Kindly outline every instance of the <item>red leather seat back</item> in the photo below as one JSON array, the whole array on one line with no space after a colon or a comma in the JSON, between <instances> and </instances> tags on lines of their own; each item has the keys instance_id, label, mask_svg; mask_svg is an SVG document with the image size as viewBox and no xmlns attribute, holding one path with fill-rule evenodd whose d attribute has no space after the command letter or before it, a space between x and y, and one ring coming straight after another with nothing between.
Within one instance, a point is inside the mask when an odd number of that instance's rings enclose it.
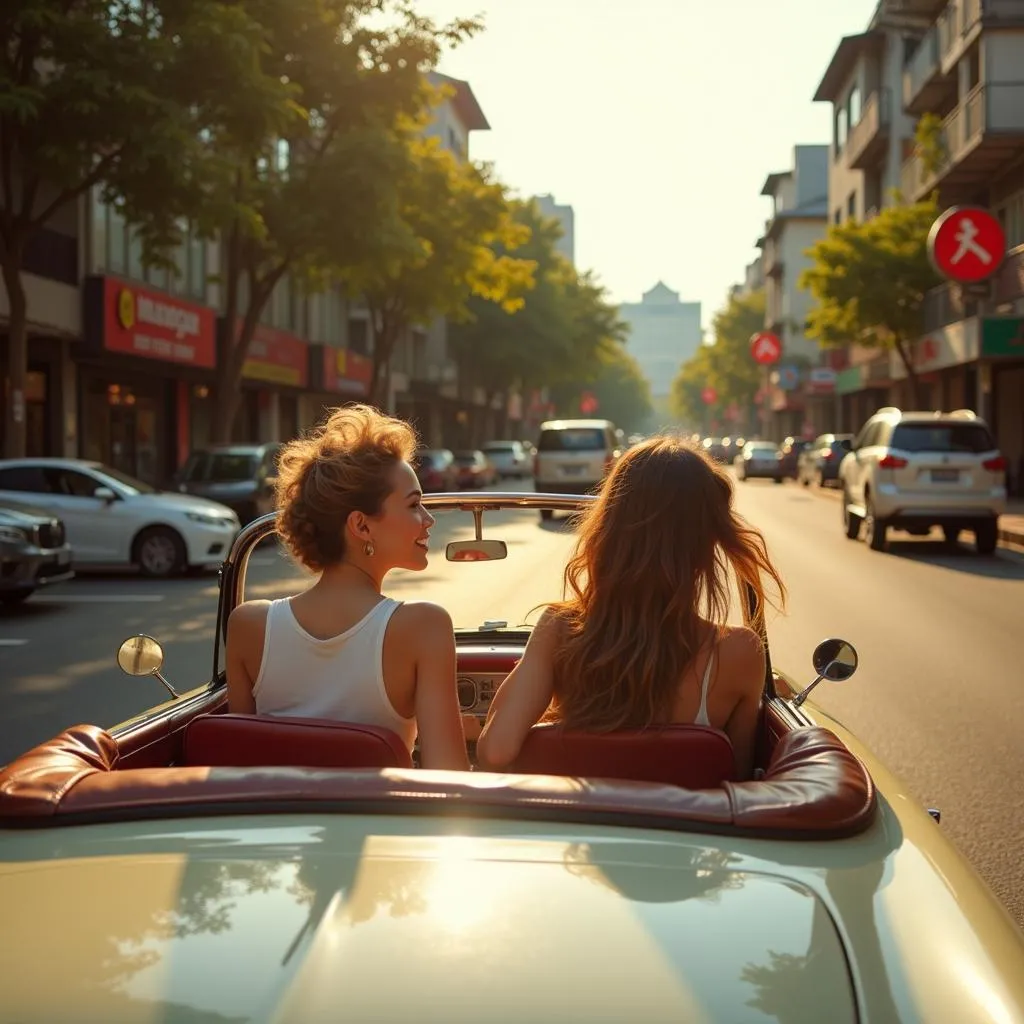
<instances>
[{"instance_id":1,"label":"red leather seat back","mask_svg":"<svg viewBox=\"0 0 1024 1024\"><path fill-rule=\"evenodd\" d=\"M729 738L721 731L698 725L672 725L641 730L627 730L602 734L571 732L556 724L541 724L531 729L518 757L509 770L522 773L586 777L670 784L689 789L715 788L736 779L734 752Z\"/></svg>"},{"instance_id":2,"label":"red leather seat back","mask_svg":"<svg viewBox=\"0 0 1024 1024\"><path fill-rule=\"evenodd\" d=\"M400 738L390 730L373 726L316 719L228 714L198 716L190 722L184 732L183 765L216 767L283 766L310 768L412 768L411 756Z\"/></svg>"}]
</instances>

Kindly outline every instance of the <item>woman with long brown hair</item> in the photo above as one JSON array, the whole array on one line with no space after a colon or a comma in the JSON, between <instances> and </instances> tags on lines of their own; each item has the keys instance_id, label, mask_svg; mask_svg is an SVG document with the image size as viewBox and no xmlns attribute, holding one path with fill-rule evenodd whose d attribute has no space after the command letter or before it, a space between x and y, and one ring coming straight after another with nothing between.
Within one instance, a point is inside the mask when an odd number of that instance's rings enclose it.
<instances>
[{"instance_id":1,"label":"woman with long brown hair","mask_svg":"<svg viewBox=\"0 0 1024 1024\"><path fill-rule=\"evenodd\" d=\"M476 750L482 768L503 768L515 759L530 728L541 719L557 721L574 730L604 732L675 723L697 723L724 730L734 746L739 778L749 778L753 767L755 737L765 672L765 649L745 601L745 626L727 626L730 603L730 568L742 593L748 585L755 593L758 620L766 605L765 580L773 582L782 605L786 589L766 550L763 535L735 513L731 480L700 450L682 439L666 436L651 439L629 450L616 464L595 502L582 513L577 547L565 570L566 600L548 606L534 630L522 659L498 690Z\"/></svg>"}]
</instances>

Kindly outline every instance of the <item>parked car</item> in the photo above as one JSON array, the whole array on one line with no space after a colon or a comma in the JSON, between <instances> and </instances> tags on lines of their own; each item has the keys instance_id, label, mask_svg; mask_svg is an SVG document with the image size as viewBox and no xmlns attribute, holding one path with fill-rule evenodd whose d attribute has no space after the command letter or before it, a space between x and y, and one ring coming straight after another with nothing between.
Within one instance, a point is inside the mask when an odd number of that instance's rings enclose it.
<instances>
[{"instance_id":1,"label":"parked car","mask_svg":"<svg viewBox=\"0 0 1024 1024\"><path fill-rule=\"evenodd\" d=\"M0 503L0 604L11 605L24 601L40 587L49 586L69 580L74 576L71 547L67 540L63 522L41 509L7 500Z\"/></svg>"},{"instance_id":2,"label":"parked car","mask_svg":"<svg viewBox=\"0 0 1024 1024\"><path fill-rule=\"evenodd\" d=\"M548 421L541 424L533 470L536 492L582 494L592 491L599 486L621 452L614 424L607 420L595 419L569 419ZM543 509L541 518L550 519L552 514L551 509Z\"/></svg>"},{"instance_id":3,"label":"parked car","mask_svg":"<svg viewBox=\"0 0 1024 1024\"><path fill-rule=\"evenodd\" d=\"M458 470L455 464L453 451L446 449L426 449L416 453L413 462L413 467L424 493L454 491L458 486Z\"/></svg>"},{"instance_id":4,"label":"parked car","mask_svg":"<svg viewBox=\"0 0 1024 1024\"><path fill-rule=\"evenodd\" d=\"M729 445L725 445L723 437L705 437L702 442L702 446L709 457L717 463L723 465L731 464L734 454L731 450L731 438Z\"/></svg>"},{"instance_id":5,"label":"parked car","mask_svg":"<svg viewBox=\"0 0 1024 1024\"><path fill-rule=\"evenodd\" d=\"M838 434L826 433L818 437L800 452L797 463L797 480L805 487L815 482L819 487L837 480L840 463L850 449L853 438L853 434Z\"/></svg>"},{"instance_id":6,"label":"parked car","mask_svg":"<svg viewBox=\"0 0 1024 1024\"><path fill-rule=\"evenodd\" d=\"M493 483L497 478L497 472L482 450L462 450L454 452L454 464L457 474L456 486L461 489L471 489L484 487Z\"/></svg>"},{"instance_id":7,"label":"parked car","mask_svg":"<svg viewBox=\"0 0 1024 1024\"><path fill-rule=\"evenodd\" d=\"M274 487L277 463L282 447L279 443L267 444L235 444L213 445L192 452L174 478L174 488L180 492L202 496L232 509L243 525L274 509Z\"/></svg>"},{"instance_id":8,"label":"parked car","mask_svg":"<svg viewBox=\"0 0 1024 1024\"><path fill-rule=\"evenodd\" d=\"M112 467L95 462L73 459L41 458L0 461L0 501L25 501L63 519L72 548L74 565L135 565L146 576L165 577L190 568L216 567L222 561L240 526L238 516L228 507L196 496L163 492Z\"/></svg>"},{"instance_id":9,"label":"parked car","mask_svg":"<svg viewBox=\"0 0 1024 1024\"><path fill-rule=\"evenodd\" d=\"M517 440L497 440L486 443L481 450L494 466L500 478L515 478L520 479L529 477L531 472L530 455L523 443Z\"/></svg>"},{"instance_id":10,"label":"parked car","mask_svg":"<svg viewBox=\"0 0 1024 1024\"><path fill-rule=\"evenodd\" d=\"M545 723L531 729L517 761L503 773L417 770L405 744L389 730L336 721L227 714L223 662L212 652L214 675L166 679L159 642L142 634L124 642L117 661L139 684L169 687L171 699L117 727L77 724L0 770L0 935L4 945L2 1017L12 1021L241 1020L472 1021L659 1021L992 1024L1024 1021L1024 936L931 815L858 738L814 702L816 683L853 685L858 653L840 637L815 647L806 686L766 664L756 778L737 781L732 746L722 731L691 725L593 735ZM513 602L502 618L455 630L455 653L462 707L479 723L530 638L513 591L481 580L479 592ZM577 511L588 497L491 494L425 498L426 508L477 511L491 540L466 571L476 579L509 550L486 525L490 508ZM274 521L247 526L226 561L214 638L222 639L228 615L245 596L245 562ZM381 985L394 973L396 949L407 984ZM430 594L428 574L418 585L418 598Z\"/></svg>"},{"instance_id":11,"label":"parked car","mask_svg":"<svg viewBox=\"0 0 1024 1024\"><path fill-rule=\"evenodd\" d=\"M798 476L798 465L800 453L807 447L810 442L806 440L790 436L785 438L780 447L781 452L780 467L783 477L796 480Z\"/></svg>"},{"instance_id":12,"label":"parked car","mask_svg":"<svg viewBox=\"0 0 1024 1024\"><path fill-rule=\"evenodd\" d=\"M744 447L736 457L734 463L738 479L742 481L757 478L773 479L778 485L783 482L781 467L781 452L778 445L769 441L751 441L745 443Z\"/></svg>"},{"instance_id":13,"label":"parked car","mask_svg":"<svg viewBox=\"0 0 1024 1024\"><path fill-rule=\"evenodd\" d=\"M962 530L973 530L978 554L993 554L998 543L998 517L1006 510L1006 463L987 424L969 409L952 412L908 412L888 406L871 417L860 431L840 465L839 481L843 491L843 525L847 538L856 539L863 528L868 545L875 550L886 549L888 529L902 529L914 535L926 536L933 526L941 526L948 544L956 543Z\"/></svg>"}]
</instances>

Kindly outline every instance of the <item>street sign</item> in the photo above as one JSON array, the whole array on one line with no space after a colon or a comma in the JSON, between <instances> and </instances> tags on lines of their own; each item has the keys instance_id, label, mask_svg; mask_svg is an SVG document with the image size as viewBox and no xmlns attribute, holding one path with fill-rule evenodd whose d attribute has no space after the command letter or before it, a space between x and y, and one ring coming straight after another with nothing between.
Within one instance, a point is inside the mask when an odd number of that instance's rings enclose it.
<instances>
[{"instance_id":1,"label":"street sign","mask_svg":"<svg viewBox=\"0 0 1024 1024\"><path fill-rule=\"evenodd\" d=\"M946 278L961 284L969 284L989 279L999 268L1006 252L1006 236L998 220L988 211L980 207L961 206L950 208L940 215L932 225L928 238L928 253L935 269Z\"/></svg>"},{"instance_id":2,"label":"street sign","mask_svg":"<svg viewBox=\"0 0 1024 1024\"><path fill-rule=\"evenodd\" d=\"M586 392L581 396L580 407L581 413L585 415L591 415L597 412L599 407L599 403L595 395L590 392Z\"/></svg>"},{"instance_id":3,"label":"street sign","mask_svg":"<svg viewBox=\"0 0 1024 1024\"><path fill-rule=\"evenodd\" d=\"M769 365L778 361L782 351L782 345L778 336L770 332L765 331L755 333L750 340L750 351L755 362L762 365Z\"/></svg>"},{"instance_id":4,"label":"street sign","mask_svg":"<svg viewBox=\"0 0 1024 1024\"><path fill-rule=\"evenodd\" d=\"M773 375L779 379L771 381L784 391L793 391L799 386L800 380L800 375L799 370L796 366L788 365L783 365Z\"/></svg>"},{"instance_id":5,"label":"street sign","mask_svg":"<svg viewBox=\"0 0 1024 1024\"><path fill-rule=\"evenodd\" d=\"M718 396L716 389L710 386L704 388L701 394L702 400L705 405L712 405L717 402Z\"/></svg>"}]
</instances>

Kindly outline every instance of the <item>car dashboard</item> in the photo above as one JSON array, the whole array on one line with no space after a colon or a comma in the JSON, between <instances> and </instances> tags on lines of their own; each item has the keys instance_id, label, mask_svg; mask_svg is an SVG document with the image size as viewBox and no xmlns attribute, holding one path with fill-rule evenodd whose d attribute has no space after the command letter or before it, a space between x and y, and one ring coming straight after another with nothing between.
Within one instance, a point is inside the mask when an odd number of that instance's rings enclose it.
<instances>
[{"instance_id":1,"label":"car dashboard","mask_svg":"<svg viewBox=\"0 0 1024 1024\"><path fill-rule=\"evenodd\" d=\"M498 688L520 659L530 634L529 628L508 629L502 627L492 629L456 631L457 683L460 709L464 715L473 715L481 719L486 718L492 700Z\"/></svg>"}]
</instances>

